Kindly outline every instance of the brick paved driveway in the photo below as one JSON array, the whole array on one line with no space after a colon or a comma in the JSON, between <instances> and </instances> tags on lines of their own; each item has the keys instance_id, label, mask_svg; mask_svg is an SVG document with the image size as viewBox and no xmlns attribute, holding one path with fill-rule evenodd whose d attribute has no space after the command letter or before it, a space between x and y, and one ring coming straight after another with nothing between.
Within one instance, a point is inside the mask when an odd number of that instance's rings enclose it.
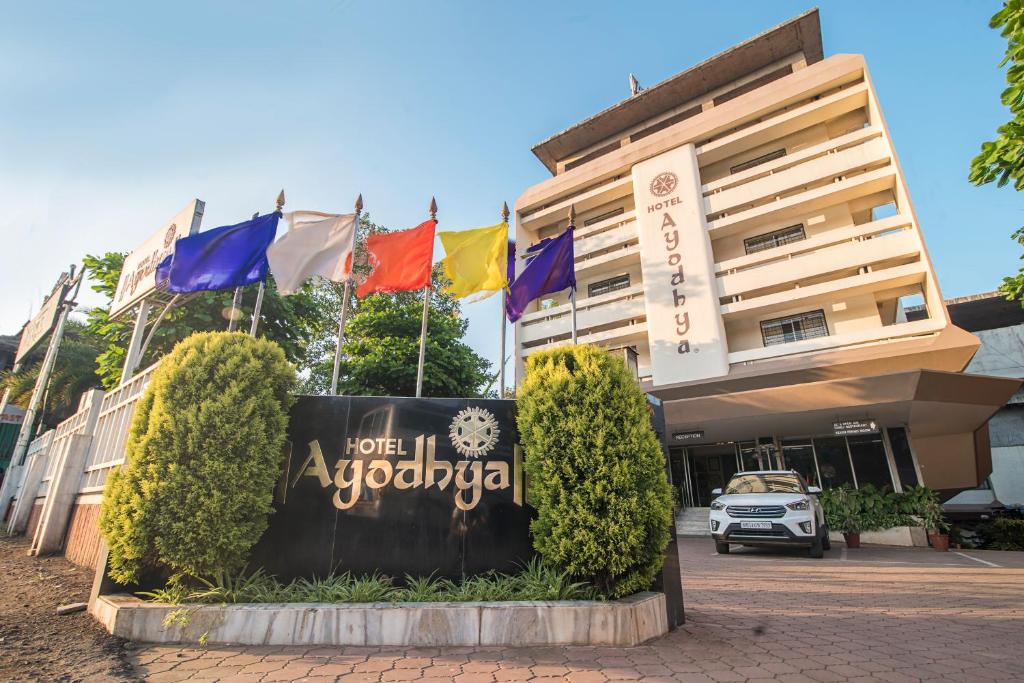
<instances>
[{"instance_id":1,"label":"brick paved driveway","mask_svg":"<svg viewBox=\"0 0 1024 683\"><path fill-rule=\"evenodd\" d=\"M833 549L824 560L809 560L797 554L743 549L726 556L715 556L709 539L680 539L688 622L682 629L637 648L355 648L211 647L202 649L161 646L140 647L132 658L140 675L151 681L212 680L235 681L455 681L461 683L526 680L583 682L613 680L676 681L903 681L926 680L994 681L1024 680L1024 553L971 552L942 554L926 549Z\"/></svg>"}]
</instances>

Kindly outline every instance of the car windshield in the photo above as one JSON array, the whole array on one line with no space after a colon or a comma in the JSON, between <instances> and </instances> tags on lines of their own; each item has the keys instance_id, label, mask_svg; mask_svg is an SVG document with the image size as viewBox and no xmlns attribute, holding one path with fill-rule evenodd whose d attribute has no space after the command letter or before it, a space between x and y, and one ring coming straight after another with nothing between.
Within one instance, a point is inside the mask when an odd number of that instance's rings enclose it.
<instances>
[{"instance_id":1,"label":"car windshield","mask_svg":"<svg viewBox=\"0 0 1024 683\"><path fill-rule=\"evenodd\" d=\"M725 491L726 494L736 494L785 493L805 493L804 487L800 479L797 475L789 473L744 473L735 475L730 481Z\"/></svg>"}]
</instances>

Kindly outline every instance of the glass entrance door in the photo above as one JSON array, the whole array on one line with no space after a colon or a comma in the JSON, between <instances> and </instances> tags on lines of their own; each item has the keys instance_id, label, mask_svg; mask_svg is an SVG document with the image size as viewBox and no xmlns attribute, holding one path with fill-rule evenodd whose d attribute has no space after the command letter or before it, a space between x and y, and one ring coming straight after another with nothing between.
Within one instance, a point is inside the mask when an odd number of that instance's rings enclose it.
<instances>
[{"instance_id":1,"label":"glass entrance door","mask_svg":"<svg viewBox=\"0 0 1024 683\"><path fill-rule=\"evenodd\" d=\"M687 463L689 467L689 473L691 505L698 507L707 507L715 496L710 492L716 488L724 488L728 481L737 470L736 445L732 443L718 445L687 447Z\"/></svg>"}]
</instances>

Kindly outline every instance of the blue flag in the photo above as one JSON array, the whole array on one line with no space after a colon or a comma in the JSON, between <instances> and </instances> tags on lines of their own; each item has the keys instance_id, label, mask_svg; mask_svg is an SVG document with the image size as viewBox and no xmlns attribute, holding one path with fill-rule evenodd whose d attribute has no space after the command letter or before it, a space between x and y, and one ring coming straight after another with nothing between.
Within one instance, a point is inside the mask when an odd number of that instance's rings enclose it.
<instances>
[{"instance_id":1,"label":"blue flag","mask_svg":"<svg viewBox=\"0 0 1024 683\"><path fill-rule=\"evenodd\" d=\"M156 271L156 279L158 286L166 282L167 291L178 293L221 290L255 283L265 279L268 269L266 250L274 240L280 214L272 213L235 225L220 227L177 240L172 254L159 264Z\"/></svg>"},{"instance_id":2,"label":"blue flag","mask_svg":"<svg viewBox=\"0 0 1024 683\"><path fill-rule=\"evenodd\" d=\"M525 313L526 307L530 302L546 294L557 292L576 285L574 265L573 229L569 228L558 237L546 242L543 247L529 262L521 274L511 285L506 304L506 313L510 321L516 321Z\"/></svg>"},{"instance_id":3,"label":"blue flag","mask_svg":"<svg viewBox=\"0 0 1024 683\"><path fill-rule=\"evenodd\" d=\"M514 282L516 275L516 266L515 262L516 258L516 242L513 240L508 240L507 261L507 278L509 287Z\"/></svg>"}]
</instances>

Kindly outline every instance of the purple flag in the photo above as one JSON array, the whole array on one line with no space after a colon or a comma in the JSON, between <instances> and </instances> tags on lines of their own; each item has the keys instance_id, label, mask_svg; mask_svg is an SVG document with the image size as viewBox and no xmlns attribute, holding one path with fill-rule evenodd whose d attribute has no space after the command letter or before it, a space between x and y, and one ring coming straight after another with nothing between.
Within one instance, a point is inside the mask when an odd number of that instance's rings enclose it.
<instances>
[{"instance_id":1,"label":"purple flag","mask_svg":"<svg viewBox=\"0 0 1024 683\"><path fill-rule=\"evenodd\" d=\"M506 304L506 313L509 320L515 322L524 314L527 305L532 301L546 294L557 292L576 285L574 266L573 230L569 228L558 237L548 241L532 260L528 263L522 273L512 284Z\"/></svg>"},{"instance_id":2,"label":"purple flag","mask_svg":"<svg viewBox=\"0 0 1024 683\"><path fill-rule=\"evenodd\" d=\"M516 259L516 242L513 240L508 240L507 263L507 272L508 286L511 286L515 279L516 275L516 267L515 263Z\"/></svg>"}]
</instances>

